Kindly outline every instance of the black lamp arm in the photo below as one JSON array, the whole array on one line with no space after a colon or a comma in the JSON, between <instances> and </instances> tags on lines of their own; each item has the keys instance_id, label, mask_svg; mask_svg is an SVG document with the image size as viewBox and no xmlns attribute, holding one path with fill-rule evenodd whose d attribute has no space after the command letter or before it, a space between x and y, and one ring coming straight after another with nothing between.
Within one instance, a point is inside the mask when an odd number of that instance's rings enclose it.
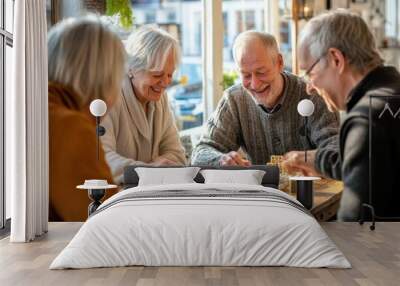
<instances>
[{"instance_id":1,"label":"black lamp arm","mask_svg":"<svg viewBox=\"0 0 400 286\"><path fill-rule=\"evenodd\" d=\"M305 118L304 130L305 136L306 141L308 137L308 135L307 137L308 133L308 127L307 129L308 123L308 118L307 116L303 117ZM305 162L307 162L307 149L306 147L305 154Z\"/></svg>"},{"instance_id":2,"label":"black lamp arm","mask_svg":"<svg viewBox=\"0 0 400 286\"><path fill-rule=\"evenodd\" d=\"M100 124L100 117L98 116L96 116L96 144L97 156L97 160L99 160L99 150L100 146L99 141L99 137L104 135L106 133L106 129L102 126Z\"/></svg>"}]
</instances>

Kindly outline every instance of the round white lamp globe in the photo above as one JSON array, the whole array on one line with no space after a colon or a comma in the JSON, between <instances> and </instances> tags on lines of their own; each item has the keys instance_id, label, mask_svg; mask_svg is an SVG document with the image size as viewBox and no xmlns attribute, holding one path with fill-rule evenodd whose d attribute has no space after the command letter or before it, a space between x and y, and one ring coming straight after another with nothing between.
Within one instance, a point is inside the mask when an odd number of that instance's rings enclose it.
<instances>
[{"instance_id":1,"label":"round white lamp globe","mask_svg":"<svg viewBox=\"0 0 400 286\"><path fill-rule=\"evenodd\" d=\"M312 101L308 99L303 99L298 103L297 110L300 115L304 117L307 117L312 115L314 111L314 105Z\"/></svg>"},{"instance_id":2,"label":"round white lamp globe","mask_svg":"<svg viewBox=\"0 0 400 286\"><path fill-rule=\"evenodd\" d=\"M101 117L102 116L106 113L107 109L107 107L106 103L102 100L98 99L94 99L90 104L90 110L91 114L97 117Z\"/></svg>"}]
</instances>

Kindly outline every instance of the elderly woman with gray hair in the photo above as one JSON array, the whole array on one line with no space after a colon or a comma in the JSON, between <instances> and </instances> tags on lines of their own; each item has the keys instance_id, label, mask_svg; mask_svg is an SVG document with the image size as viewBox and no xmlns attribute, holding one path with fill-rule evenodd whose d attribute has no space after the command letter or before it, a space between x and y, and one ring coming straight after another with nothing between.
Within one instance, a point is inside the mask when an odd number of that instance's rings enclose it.
<instances>
[{"instance_id":1,"label":"elderly woman with gray hair","mask_svg":"<svg viewBox=\"0 0 400 286\"><path fill-rule=\"evenodd\" d=\"M180 50L177 40L161 29L148 25L140 28L127 39L126 48L128 56L128 71L123 83L121 95L113 108L104 119L103 124L107 131L102 138L103 147L105 151L107 161L112 171L115 182L121 183L124 167L131 165L140 165L147 164L155 166L164 165L177 165L186 164L184 150L180 142L177 129L170 108L165 90L172 83L172 76L180 60Z\"/></svg>"}]
</instances>

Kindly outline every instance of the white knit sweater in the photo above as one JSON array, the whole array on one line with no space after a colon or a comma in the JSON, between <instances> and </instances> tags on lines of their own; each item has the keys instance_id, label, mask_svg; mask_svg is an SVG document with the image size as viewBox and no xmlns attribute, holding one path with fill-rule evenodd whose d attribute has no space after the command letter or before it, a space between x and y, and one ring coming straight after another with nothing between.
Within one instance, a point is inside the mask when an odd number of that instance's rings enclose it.
<instances>
[{"instance_id":1,"label":"white knit sweater","mask_svg":"<svg viewBox=\"0 0 400 286\"><path fill-rule=\"evenodd\" d=\"M122 183L123 173L125 167L129 165L134 165L150 163L158 157L162 156L179 164L186 164L184 150L179 139L179 135L169 106L167 94L164 94L158 102L149 102L149 109L147 115L144 111L141 105L134 94L130 80L127 76L124 80L121 96L105 117L101 124L106 128L106 133L102 138L103 147L106 155L106 159L111 169L114 179L116 183Z\"/></svg>"}]
</instances>

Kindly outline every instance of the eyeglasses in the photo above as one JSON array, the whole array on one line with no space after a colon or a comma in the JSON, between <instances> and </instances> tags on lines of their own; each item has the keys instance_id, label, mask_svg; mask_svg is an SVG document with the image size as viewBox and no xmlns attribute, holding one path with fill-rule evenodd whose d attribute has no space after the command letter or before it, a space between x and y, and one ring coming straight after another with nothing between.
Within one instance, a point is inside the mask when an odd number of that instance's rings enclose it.
<instances>
[{"instance_id":1,"label":"eyeglasses","mask_svg":"<svg viewBox=\"0 0 400 286\"><path fill-rule=\"evenodd\" d=\"M322 56L318 58L304 73L301 77L306 83L310 83L310 74L311 72L314 68L320 61L324 56Z\"/></svg>"}]
</instances>

